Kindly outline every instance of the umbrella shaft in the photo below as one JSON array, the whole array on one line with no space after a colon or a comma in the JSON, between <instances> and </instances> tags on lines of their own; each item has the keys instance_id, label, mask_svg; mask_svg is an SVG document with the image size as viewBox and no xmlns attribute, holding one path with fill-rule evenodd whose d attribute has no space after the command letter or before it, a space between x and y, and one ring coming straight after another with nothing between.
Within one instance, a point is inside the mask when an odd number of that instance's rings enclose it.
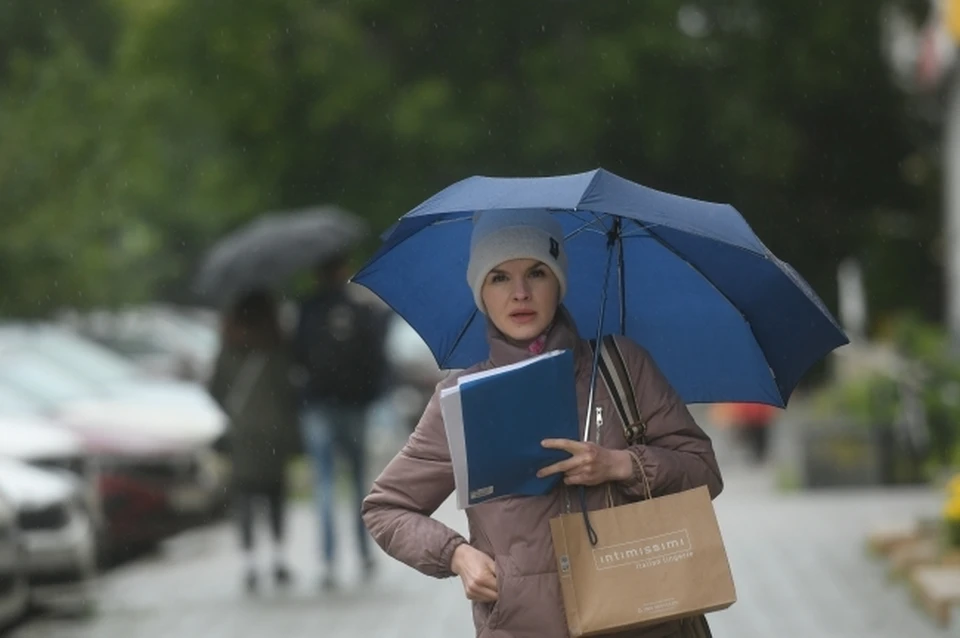
<instances>
[{"instance_id":1,"label":"umbrella shaft","mask_svg":"<svg viewBox=\"0 0 960 638\"><path fill-rule=\"evenodd\" d=\"M620 218L615 218L613 227L608 234L608 253L600 304L599 317L591 374L588 402L585 419L584 436L584 442L589 441L591 436L591 418L594 411L596 381L598 372L599 361L607 301L607 294L612 267L614 251L619 245L619 284L622 289L623 283L623 273L622 242L620 236ZM621 307L620 311L621 333L623 332L624 312L624 302L621 290Z\"/></svg>"}]
</instances>

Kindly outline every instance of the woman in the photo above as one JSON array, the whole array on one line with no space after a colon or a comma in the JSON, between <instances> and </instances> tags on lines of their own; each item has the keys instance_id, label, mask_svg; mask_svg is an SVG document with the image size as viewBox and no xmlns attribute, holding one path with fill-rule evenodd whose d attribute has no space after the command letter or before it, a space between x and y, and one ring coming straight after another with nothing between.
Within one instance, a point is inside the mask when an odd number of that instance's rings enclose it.
<instances>
[{"instance_id":1,"label":"woman","mask_svg":"<svg viewBox=\"0 0 960 638\"><path fill-rule=\"evenodd\" d=\"M288 585L291 576L284 557L286 488L285 481L286 465L296 446L297 422L293 390L290 380L291 364L279 325L277 311L272 298L265 291L250 292L238 301L224 319L222 329L222 345L209 386L210 393L229 415L230 423L225 444L232 460L232 476L238 525L246 562L244 578L246 589L252 593L259 587L254 552L254 507L257 500L264 500L268 507L274 547L274 578L278 585Z\"/></svg>"},{"instance_id":2,"label":"woman","mask_svg":"<svg viewBox=\"0 0 960 638\"><path fill-rule=\"evenodd\" d=\"M426 574L440 578L458 575L471 602L478 637L556 637L568 635L548 520L567 510L562 488L540 497L507 497L467 509L470 533L469 541L430 516L451 493L455 484L439 403L440 389L456 384L456 375L441 382L409 441L377 479L363 506L363 517L376 542L390 555ZM590 384L592 359L589 343L581 340L569 313L561 304L567 283L567 259L560 225L550 214L531 210L481 214L474 224L467 275L478 308L487 316L490 359L461 374L510 364L548 350L569 349L575 353L577 395L581 414L585 414ZM547 440L544 446L569 451L571 457L540 471L539 475L563 474L566 485L587 485L587 508L605 507L605 484L611 483L617 504L642 498L641 472L646 472L654 496L707 485L713 498L722 491L722 481L710 441L644 349L625 338L617 338L635 385L636 398L647 422L647 444L628 447L612 403L601 383L596 390L597 417L591 442ZM622 635L648 638L677 635L679 624L672 622Z\"/></svg>"}]
</instances>

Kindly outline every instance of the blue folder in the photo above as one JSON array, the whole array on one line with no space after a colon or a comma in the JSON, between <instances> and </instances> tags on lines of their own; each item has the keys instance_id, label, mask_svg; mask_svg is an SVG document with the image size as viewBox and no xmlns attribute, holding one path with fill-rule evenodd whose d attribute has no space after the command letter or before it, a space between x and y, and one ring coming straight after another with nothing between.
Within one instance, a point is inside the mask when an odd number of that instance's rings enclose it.
<instances>
[{"instance_id":1,"label":"blue folder","mask_svg":"<svg viewBox=\"0 0 960 638\"><path fill-rule=\"evenodd\" d=\"M540 495L548 493L563 479L561 474L540 479L535 476L538 470L570 456L568 452L543 448L540 441L547 438L579 439L579 418L577 404L573 352L566 350L544 354L519 364L461 378L457 387L446 391L444 414L457 482L458 502L461 508L509 495ZM459 416L455 412L459 401Z\"/></svg>"}]
</instances>

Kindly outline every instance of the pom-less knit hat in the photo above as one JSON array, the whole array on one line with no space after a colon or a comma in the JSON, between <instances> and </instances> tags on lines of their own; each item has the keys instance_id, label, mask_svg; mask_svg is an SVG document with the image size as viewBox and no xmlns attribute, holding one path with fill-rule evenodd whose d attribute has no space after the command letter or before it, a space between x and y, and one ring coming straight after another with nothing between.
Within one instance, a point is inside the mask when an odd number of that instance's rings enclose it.
<instances>
[{"instance_id":1,"label":"pom-less knit hat","mask_svg":"<svg viewBox=\"0 0 960 638\"><path fill-rule=\"evenodd\" d=\"M504 262L515 259L535 259L550 267L560 283L560 300L564 297L567 285L567 256L564 248L562 227L556 218L545 210L501 210L489 211L475 215L470 248L470 256L467 272L467 280L472 290L477 307L485 313L481 295L482 285L489 272Z\"/></svg>"}]
</instances>

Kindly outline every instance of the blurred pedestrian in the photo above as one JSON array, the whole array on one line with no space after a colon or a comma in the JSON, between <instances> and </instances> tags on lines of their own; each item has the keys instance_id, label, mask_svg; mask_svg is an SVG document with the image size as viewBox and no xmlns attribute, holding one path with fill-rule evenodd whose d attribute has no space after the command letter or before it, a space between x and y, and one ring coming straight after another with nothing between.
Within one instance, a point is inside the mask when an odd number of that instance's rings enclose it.
<instances>
[{"instance_id":1,"label":"blurred pedestrian","mask_svg":"<svg viewBox=\"0 0 960 638\"><path fill-rule=\"evenodd\" d=\"M298 447L296 399L291 379L292 361L279 325L276 305L272 297L264 291L254 291L240 298L222 320L221 347L209 385L210 393L224 409L230 422L224 444L232 463L232 485L234 493L236 518L245 560L245 586L250 593L258 589L255 549L255 531L259 503L266 504L273 541L273 578L280 587L289 584L291 575L285 554L285 538L286 470L288 462Z\"/></svg>"},{"instance_id":2,"label":"blurred pedestrian","mask_svg":"<svg viewBox=\"0 0 960 638\"><path fill-rule=\"evenodd\" d=\"M351 509L365 579L373 575L374 567L369 536L360 516L360 507L367 488L367 435L369 411L383 392L389 368L385 350L387 314L355 299L348 290L349 260L347 254L339 254L323 261L317 268L317 290L301 306L295 344L295 355L304 374L300 422L304 444L313 464L314 494L321 528L322 568L321 584L325 588L335 587L337 582L336 483L338 460L346 460L351 471L352 503Z\"/></svg>"},{"instance_id":3,"label":"blurred pedestrian","mask_svg":"<svg viewBox=\"0 0 960 638\"><path fill-rule=\"evenodd\" d=\"M731 428L735 430L741 442L747 449L753 461L758 464L765 463L769 456L770 441L773 427L779 413L777 408L764 404L743 402L727 404L724 413Z\"/></svg>"},{"instance_id":4,"label":"blurred pedestrian","mask_svg":"<svg viewBox=\"0 0 960 638\"><path fill-rule=\"evenodd\" d=\"M486 316L489 359L440 383L409 441L378 478L362 509L374 538L388 554L426 574L440 578L459 576L468 599L472 601L477 636L555 637L568 635L549 521L565 511L562 486L541 497L504 497L467 509L470 540L431 517L434 511L450 496L456 485L439 400L441 389L455 385L460 375L515 363L548 351L570 349L576 358L576 386L581 412L585 414L593 359L590 344L580 338L575 322L562 302L566 290L567 268L563 228L545 211L529 210L480 214L474 226L466 278L478 309ZM711 442L645 349L625 337L617 337L646 427L645 443L628 444L610 396L598 395L593 441L547 440L543 446L569 452L569 458L538 471L538 477L562 473L565 485L586 486L587 508L593 510L605 507L608 496L620 503L642 499L645 474L654 497L706 485L714 498L723 485ZM621 634L625 636L680 636L678 621ZM615 422L602 427L604 411Z\"/></svg>"}]
</instances>

